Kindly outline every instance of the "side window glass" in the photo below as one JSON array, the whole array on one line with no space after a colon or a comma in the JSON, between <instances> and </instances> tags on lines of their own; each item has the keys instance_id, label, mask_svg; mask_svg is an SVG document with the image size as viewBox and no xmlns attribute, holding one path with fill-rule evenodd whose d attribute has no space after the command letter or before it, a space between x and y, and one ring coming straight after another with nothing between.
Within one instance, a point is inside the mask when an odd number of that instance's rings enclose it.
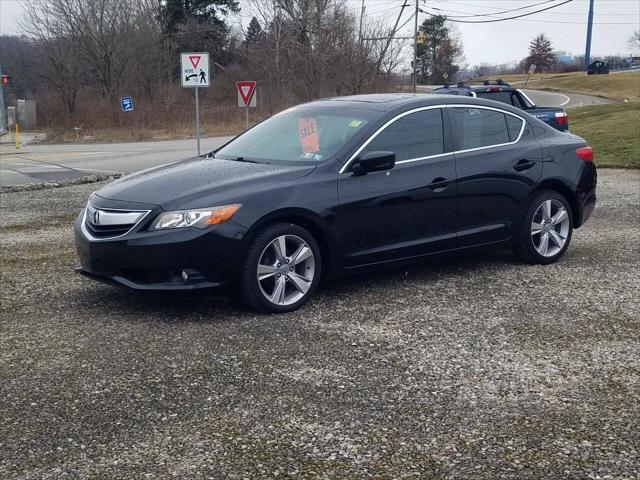
<instances>
[{"instance_id":1,"label":"side window glass","mask_svg":"<svg viewBox=\"0 0 640 480\"><path fill-rule=\"evenodd\" d=\"M509 137L510 141L515 141L518 137L522 128L523 121L518 118L511 115L505 115L507 123Z\"/></svg>"},{"instance_id":2,"label":"side window glass","mask_svg":"<svg viewBox=\"0 0 640 480\"><path fill-rule=\"evenodd\" d=\"M500 112L479 108L466 107L464 108L451 108L456 126L455 131L458 138L458 148L462 150L477 148L509 143L509 135L505 115Z\"/></svg>"},{"instance_id":3,"label":"side window glass","mask_svg":"<svg viewBox=\"0 0 640 480\"><path fill-rule=\"evenodd\" d=\"M397 161L419 158L444 153L444 143L442 113L440 109L431 109L417 112L407 115L395 121L386 128L367 145L362 153L379 150L395 152Z\"/></svg>"},{"instance_id":4,"label":"side window glass","mask_svg":"<svg viewBox=\"0 0 640 480\"><path fill-rule=\"evenodd\" d=\"M525 105L522 99L518 93L516 92L512 92L511 95L511 104L516 107L519 108L524 109Z\"/></svg>"}]
</instances>

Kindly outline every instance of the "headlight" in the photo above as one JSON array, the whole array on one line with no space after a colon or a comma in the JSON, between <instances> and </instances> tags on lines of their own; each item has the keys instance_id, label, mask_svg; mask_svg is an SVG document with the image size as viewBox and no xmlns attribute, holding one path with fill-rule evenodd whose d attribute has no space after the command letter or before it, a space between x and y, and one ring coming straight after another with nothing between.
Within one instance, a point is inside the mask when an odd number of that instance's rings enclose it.
<instances>
[{"instance_id":1,"label":"headlight","mask_svg":"<svg viewBox=\"0 0 640 480\"><path fill-rule=\"evenodd\" d=\"M240 204L233 204L224 206L201 209L173 211L160 214L152 224L151 229L164 229L188 227L206 228L208 226L222 223L230 219L241 206Z\"/></svg>"}]
</instances>

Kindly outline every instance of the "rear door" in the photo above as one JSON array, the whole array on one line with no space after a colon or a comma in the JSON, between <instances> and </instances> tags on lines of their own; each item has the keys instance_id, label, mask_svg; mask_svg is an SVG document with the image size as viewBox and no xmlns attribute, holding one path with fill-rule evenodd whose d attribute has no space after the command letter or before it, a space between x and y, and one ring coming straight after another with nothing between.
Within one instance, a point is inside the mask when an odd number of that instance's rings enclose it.
<instances>
[{"instance_id":1,"label":"rear door","mask_svg":"<svg viewBox=\"0 0 640 480\"><path fill-rule=\"evenodd\" d=\"M449 140L445 136L442 108L424 107L400 115L378 130L356 153L352 162L360 155L372 151L393 151L396 155L396 166L390 170L359 175L354 175L347 164L339 175L338 190L340 203L337 219L341 246L344 256L344 263L347 268L426 254L453 248L455 241L455 166Z\"/></svg>"},{"instance_id":2,"label":"rear door","mask_svg":"<svg viewBox=\"0 0 640 480\"><path fill-rule=\"evenodd\" d=\"M503 110L476 105L456 106L446 109L453 127L457 184L457 219L458 247L464 247L501 241L509 238L520 207L542 174L542 149L524 118Z\"/></svg>"}]
</instances>

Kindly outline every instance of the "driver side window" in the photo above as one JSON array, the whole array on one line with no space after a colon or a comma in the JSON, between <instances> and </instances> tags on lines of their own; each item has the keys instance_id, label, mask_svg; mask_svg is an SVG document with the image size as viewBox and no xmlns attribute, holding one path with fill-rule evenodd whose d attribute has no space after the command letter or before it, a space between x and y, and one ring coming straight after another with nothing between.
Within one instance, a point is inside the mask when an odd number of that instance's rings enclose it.
<instances>
[{"instance_id":1,"label":"driver side window","mask_svg":"<svg viewBox=\"0 0 640 480\"><path fill-rule=\"evenodd\" d=\"M361 153L362 154L372 151L390 151L396 154L396 161L415 159L444 153L444 139L442 113L441 109L430 109L409 114L397 120L388 126L373 139Z\"/></svg>"}]
</instances>

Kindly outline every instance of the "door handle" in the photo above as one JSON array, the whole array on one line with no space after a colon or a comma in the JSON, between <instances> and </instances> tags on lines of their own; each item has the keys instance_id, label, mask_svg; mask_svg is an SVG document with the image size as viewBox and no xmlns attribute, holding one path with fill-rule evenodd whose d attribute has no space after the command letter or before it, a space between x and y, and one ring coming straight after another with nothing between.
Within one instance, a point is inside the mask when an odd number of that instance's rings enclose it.
<instances>
[{"instance_id":1,"label":"door handle","mask_svg":"<svg viewBox=\"0 0 640 480\"><path fill-rule=\"evenodd\" d=\"M515 164L513 168L515 171L520 172L527 170L533 167L537 162L535 161L530 160L526 159L522 159Z\"/></svg>"},{"instance_id":2,"label":"door handle","mask_svg":"<svg viewBox=\"0 0 640 480\"><path fill-rule=\"evenodd\" d=\"M442 191L451 183L451 179L446 179L442 177L436 177L428 186L428 188L432 189L434 192L438 192Z\"/></svg>"}]
</instances>

